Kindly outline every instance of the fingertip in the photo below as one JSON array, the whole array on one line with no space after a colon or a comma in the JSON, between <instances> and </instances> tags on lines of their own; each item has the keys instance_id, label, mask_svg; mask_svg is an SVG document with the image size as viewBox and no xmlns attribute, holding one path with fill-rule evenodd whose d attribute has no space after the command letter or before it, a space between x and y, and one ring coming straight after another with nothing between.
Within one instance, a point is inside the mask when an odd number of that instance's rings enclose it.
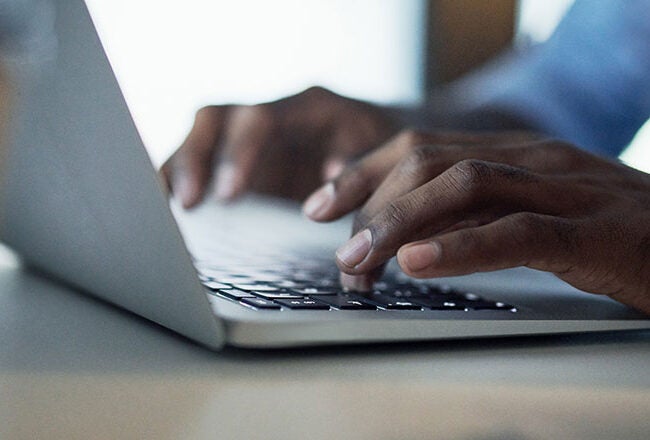
<instances>
[{"instance_id":1,"label":"fingertip","mask_svg":"<svg viewBox=\"0 0 650 440\"><path fill-rule=\"evenodd\" d=\"M440 260L442 251L440 243L436 241L427 241L408 244L400 248L397 253L397 259L398 263L404 272L411 276L417 277L421 277L425 274L435 270Z\"/></svg>"},{"instance_id":2,"label":"fingertip","mask_svg":"<svg viewBox=\"0 0 650 440\"><path fill-rule=\"evenodd\" d=\"M174 177L171 187L173 193L180 201L183 208L188 209L193 207L201 200L201 192L199 184L186 176L180 174Z\"/></svg>"},{"instance_id":3,"label":"fingertip","mask_svg":"<svg viewBox=\"0 0 650 440\"><path fill-rule=\"evenodd\" d=\"M364 292L371 291L373 287L374 283L374 277L366 274L360 275L352 275L342 272L341 271L340 277L340 281L343 288L348 291L355 291Z\"/></svg>"},{"instance_id":4,"label":"fingertip","mask_svg":"<svg viewBox=\"0 0 650 440\"><path fill-rule=\"evenodd\" d=\"M339 268L346 269L356 269L366 258L372 249L373 241L373 237L370 229L366 228L354 235L346 242L336 250L336 261Z\"/></svg>"},{"instance_id":5,"label":"fingertip","mask_svg":"<svg viewBox=\"0 0 650 440\"><path fill-rule=\"evenodd\" d=\"M302 209L303 213L312 220L317 221L324 221L328 219L328 215L335 198L335 190L333 182L329 182L310 195L304 203Z\"/></svg>"},{"instance_id":6,"label":"fingertip","mask_svg":"<svg viewBox=\"0 0 650 440\"><path fill-rule=\"evenodd\" d=\"M181 199L182 207L187 210L192 208L198 204L198 199L193 198L191 199Z\"/></svg>"}]
</instances>

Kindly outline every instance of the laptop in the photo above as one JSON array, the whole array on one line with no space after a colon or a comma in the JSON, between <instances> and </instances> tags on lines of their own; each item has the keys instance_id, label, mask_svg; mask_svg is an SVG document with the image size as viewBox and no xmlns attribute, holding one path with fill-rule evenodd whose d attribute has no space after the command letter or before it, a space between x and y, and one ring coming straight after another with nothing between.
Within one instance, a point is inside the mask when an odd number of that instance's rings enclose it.
<instances>
[{"instance_id":1,"label":"laptop","mask_svg":"<svg viewBox=\"0 0 650 440\"><path fill-rule=\"evenodd\" d=\"M349 221L327 225L312 224L302 218L296 205L276 199L251 196L230 207L207 202L197 209L185 212L167 197L135 127L83 0L58 0L53 3L56 17L57 52L33 74L21 76L19 104L14 116L11 146L3 171L0 237L21 255L26 265L95 297L128 310L215 350L227 345L256 348L369 343L641 329L650 328L648 317L608 298L577 291L548 274L522 269L418 282L401 275L393 263L373 293L341 292L333 259L334 249L349 235Z\"/></svg>"}]
</instances>

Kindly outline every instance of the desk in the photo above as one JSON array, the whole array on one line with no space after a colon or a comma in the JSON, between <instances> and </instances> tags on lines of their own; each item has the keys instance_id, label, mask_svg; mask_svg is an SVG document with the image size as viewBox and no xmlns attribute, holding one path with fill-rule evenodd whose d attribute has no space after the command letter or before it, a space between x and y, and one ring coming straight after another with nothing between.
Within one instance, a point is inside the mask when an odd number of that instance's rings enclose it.
<instances>
[{"instance_id":1,"label":"desk","mask_svg":"<svg viewBox=\"0 0 650 440\"><path fill-rule=\"evenodd\" d=\"M430 439L497 440L570 439L647 439L650 434L650 332L545 337L254 352L230 348L215 354L144 320L25 271L10 254L0 251L0 439Z\"/></svg>"}]
</instances>

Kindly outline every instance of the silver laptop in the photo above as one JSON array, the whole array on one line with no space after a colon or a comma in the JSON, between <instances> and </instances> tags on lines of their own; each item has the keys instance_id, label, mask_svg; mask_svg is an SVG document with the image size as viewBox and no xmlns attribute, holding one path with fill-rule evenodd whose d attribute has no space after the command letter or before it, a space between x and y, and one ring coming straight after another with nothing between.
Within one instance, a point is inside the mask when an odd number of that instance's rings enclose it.
<instances>
[{"instance_id":1,"label":"silver laptop","mask_svg":"<svg viewBox=\"0 0 650 440\"><path fill-rule=\"evenodd\" d=\"M22 256L26 264L49 276L173 330L214 350L226 344L255 348L544 334L650 328L649 318L607 298L576 291L548 274L522 269L416 283L392 269L372 293L340 293L332 251L346 238L350 228L346 221L327 226L312 224L302 218L296 206L284 201L251 197L229 208L208 202L196 210L185 212L167 199L133 122L88 13L82 0L55 1L57 45L56 57L44 63L37 75L25 76L20 88L20 104L14 116L12 146L4 168L1 237Z\"/></svg>"}]
</instances>

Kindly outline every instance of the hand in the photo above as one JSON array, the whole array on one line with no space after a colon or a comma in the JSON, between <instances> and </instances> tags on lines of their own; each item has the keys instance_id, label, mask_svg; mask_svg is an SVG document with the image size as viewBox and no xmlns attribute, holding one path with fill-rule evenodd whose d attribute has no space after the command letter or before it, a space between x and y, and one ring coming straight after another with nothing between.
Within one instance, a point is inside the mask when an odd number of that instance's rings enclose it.
<instances>
[{"instance_id":1,"label":"hand","mask_svg":"<svg viewBox=\"0 0 650 440\"><path fill-rule=\"evenodd\" d=\"M322 88L314 87L302 93L278 101L250 106L229 105L204 107L197 112L193 128L182 145L163 166L161 172L170 190L180 198L184 207L189 208L200 202L206 193L215 168L215 193L219 200L232 200L248 189L301 200L325 180L332 178L342 170L347 161L382 143L398 130L397 124L379 107L342 97Z\"/></svg>"},{"instance_id":2,"label":"hand","mask_svg":"<svg viewBox=\"0 0 650 440\"><path fill-rule=\"evenodd\" d=\"M404 273L417 278L451 276L523 266L551 272L581 290L605 295L650 314L650 175L598 157L561 142L531 138L524 134L480 135L427 135L410 132L399 136L347 168L339 177L311 196L321 201L320 207L308 213L313 220L328 222L359 207L352 238L337 251L337 263L343 273L342 282L350 289L365 290L369 287L384 263L395 254Z\"/></svg>"}]
</instances>

